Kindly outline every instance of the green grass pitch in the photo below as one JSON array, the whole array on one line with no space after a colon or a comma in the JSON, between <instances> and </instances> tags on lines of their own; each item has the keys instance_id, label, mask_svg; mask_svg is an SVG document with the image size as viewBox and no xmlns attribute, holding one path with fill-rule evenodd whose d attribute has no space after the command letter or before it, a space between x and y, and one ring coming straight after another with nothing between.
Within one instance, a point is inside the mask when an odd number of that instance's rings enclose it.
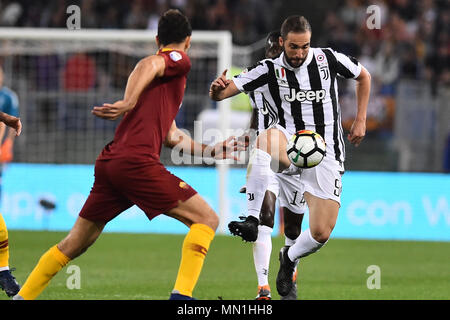
<instances>
[{"instance_id":1,"label":"green grass pitch","mask_svg":"<svg viewBox=\"0 0 450 320\"><path fill-rule=\"evenodd\" d=\"M299 299L353 299L450 299L450 242L419 242L354 240L332 239L318 252L302 260L299 266ZM81 289L67 289L66 283L71 274L67 273L67 267L58 273L39 299L52 299L129 300L142 299L167 300L176 278L184 235L104 233L86 253L68 265L78 265L81 271ZM199 299L215 300L221 298L225 300L255 299L257 284L252 255L252 245L241 241L236 237L217 235L210 247L200 279L193 295ZM9 230L10 266L16 268L14 275L22 285L27 276L45 251L64 237L67 232L38 232ZM275 280L279 265L278 252L284 242L283 237L274 237L269 281L274 299L279 299L276 289ZM380 289L368 289L367 280L371 275L366 272L369 265L380 266ZM0 291L0 299L8 299L4 293Z\"/></svg>"}]
</instances>

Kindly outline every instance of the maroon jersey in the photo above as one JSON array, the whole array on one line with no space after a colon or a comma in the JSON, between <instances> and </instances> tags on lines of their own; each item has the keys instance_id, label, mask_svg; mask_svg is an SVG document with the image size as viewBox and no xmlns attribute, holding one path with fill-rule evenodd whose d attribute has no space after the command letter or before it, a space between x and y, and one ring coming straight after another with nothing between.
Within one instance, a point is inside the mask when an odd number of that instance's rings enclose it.
<instances>
[{"instance_id":1,"label":"maroon jersey","mask_svg":"<svg viewBox=\"0 0 450 320\"><path fill-rule=\"evenodd\" d=\"M156 53L165 59L165 68L163 77L155 78L141 94L134 108L125 115L116 130L114 140L105 146L97 160L103 160L123 158L152 159L159 160L162 144L180 108L184 94L186 83L187 75L191 67L191 63L189 58L184 52L166 48Z\"/></svg>"}]
</instances>

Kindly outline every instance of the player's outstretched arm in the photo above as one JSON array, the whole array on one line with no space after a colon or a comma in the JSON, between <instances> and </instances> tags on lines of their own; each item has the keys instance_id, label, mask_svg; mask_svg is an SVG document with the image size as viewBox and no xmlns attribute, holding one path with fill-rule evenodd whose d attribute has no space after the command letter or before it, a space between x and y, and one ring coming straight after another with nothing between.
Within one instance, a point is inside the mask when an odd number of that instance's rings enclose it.
<instances>
[{"instance_id":1,"label":"player's outstretched arm","mask_svg":"<svg viewBox=\"0 0 450 320\"><path fill-rule=\"evenodd\" d=\"M21 123L20 118L15 117L7 114L3 112L0 112L0 121L4 123L9 127L13 128L16 132L16 136L19 136L21 132L22 128L22 124Z\"/></svg>"},{"instance_id":2,"label":"player's outstretched arm","mask_svg":"<svg viewBox=\"0 0 450 320\"><path fill-rule=\"evenodd\" d=\"M179 150L185 153L200 157L205 157L219 159L232 159L237 161L239 160L237 156L233 155L234 152L246 150L247 144L243 141L239 141L233 136L212 146L199 143L194 140L176 126L175 120L174 121L168 133L164 143L167 147L172 148L176 147Z\"/></svg>"},{"instance_id":3,"label":"player's outstretched arm","mask_svg":"<svg viewBox=\"0 0 450 320\"><path fill-rule=\"evenodd\" d=\"M113 104L106 103L101 106L97 106L93 108L92 113L98 117L110 120L114 120L134 108L141 94L144 90L155 78L163 76L165 68L165 62L163 57L156 55L154 55L143 59L138 63L130 75L128 79L123 100L119 100Z\"/></svg>"},{"instance_id":4,"label":"player's outstretched arm","mask_svg":"<svg viewBox=\"0 0 450 320\"><path fill-rule=\"evenodd\" d=\"M364 138L366 131L366 120L367 108L370 95L371 81L371 77L369 72L363 67L362 67L360 75L356 79L357 83L356 84L357 111L355 119L351 127L350 132L348 135L348 140L357 147L361 143Z\"/></svg>"},{"instance_id":5,"label":"player's outstretched arm","mask_svg":"<svg viewBox=\"0 0 450 320\"><path fill-rule=\"evenodd\" d=\"M227 68L222 74L211 83L209 94L210 98L215 101L220 101L233 96L241 92L239 90L236 86L232 80L226 78Z\"/></svg>"},{"instance_id":6,"label":"player's outstretched arm","mask_svg":"<svg viewBox=\"0 0 450 320\"><path fill-rule=\"evenodd\" d=\"M249 147L250 143L256 139L257 123L257 116L258 110L255 108L253 108L251 117L250 122L249 128L247 130L246 129L242 135L237 137L237 140L242 143L245 147Z\"/></svg>"}]
</instances>

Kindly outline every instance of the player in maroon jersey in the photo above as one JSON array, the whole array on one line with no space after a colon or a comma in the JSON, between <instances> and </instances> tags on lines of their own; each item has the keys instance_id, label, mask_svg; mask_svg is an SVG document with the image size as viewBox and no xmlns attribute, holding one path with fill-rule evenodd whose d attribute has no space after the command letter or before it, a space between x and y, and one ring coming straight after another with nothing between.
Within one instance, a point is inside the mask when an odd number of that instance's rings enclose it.
<instances>
[{"instance_id":1,"label":"player in maroon jersey","mask_svg":"<svg viewBox=\"0 0 450 320\"><path fill-rule=\"evenodd\" d=\"M113 120L123 116L114 136L114 140L105 146L95 163L95 182L88 198L85 203L73 228L63 240L44 254L15 299L34 299L41 293L53 276L71 260L79 256L93 244L102 231L106 223L134 204L143 210L150 220L160 214L165 214L186 224L190 229L183 243L182 256L177 279L170 299L192 299L192 293L201 271L205 257L219 222L217 215L213 210L192 187L168 171L159 160L162 145L179 148L197 156L210 155L217 159L231 158L236 159L232 152L245 149L241 143L232 137L214 146L209 146L197 143L177 128L174 120L181 105L185 89L187 75L191 66L190 60L186 53L190 45L191 27L186 17L177 10L169 10L160 19L158 26L157 44L160 48L157 54L141 59L129 77L123 100L93 108L92 113L101 118Z\"/></svg>"}]
</instances>

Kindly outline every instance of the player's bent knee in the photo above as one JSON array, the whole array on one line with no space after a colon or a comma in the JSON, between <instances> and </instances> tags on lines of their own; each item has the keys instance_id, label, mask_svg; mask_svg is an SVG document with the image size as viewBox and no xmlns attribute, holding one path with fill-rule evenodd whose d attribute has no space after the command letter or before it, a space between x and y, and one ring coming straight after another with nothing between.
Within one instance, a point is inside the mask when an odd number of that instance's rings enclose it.
<instances>
[{"instance_id":1,"label":"player's bent knee","mask_svg":"<svg viewBox=\"0 0 450 320\"><path fill-rule=\"evenodd\" d=\"M83 253L87 248L85 248L82 244L82 243L74 241L68 237L67 237L61 241L58 245L58 249L66 256L72 260L73 259L74 259Z\"/></svg>"},{"instance_id":2,"label":"player's bent knee","mask_svg":"<svg viewBox=\"0 0 450 320\"><path fill-rule=\"evenodd\" d=\"M90 239L86 240L71 236L70 234L58 244L58 249L64 254L71 259L74 259L79 256L86 252L89 247L95 242L99 234L93 235Z\"/></svg>"},{"instance_id":3,"label":"player's bent knee","mask_svg":"<svg viewBox=\"0 0 450 320\"><path fill-rule=\"evenodd\" d=\"M178 206L168 211L166 214L167 215L176 219L184 223L189 227L193 224L202 224L206 225L215 231L219 224L219 219L217 215L214 211L208 204L200 195L197 194L183 202L180 202Z\"/></svg>"},{"instance_id":4,"label":"player's bent knee","mask_svg":"<svg viewBox=\"0 0 450 320\"><path fill-rule=\"evenodd\" d=\"M268 131L263 131L257 136L255 146L256 144L256 148L266 152L269 152L269 138L267 132Z\"/></svg>"},{"instance_id":5,"label":"player's bent knee","mask_svg":"<svg viewBox=\"0 0 450 320\"><path fill-rule=\"evenodd\" d=\"M300 231L300 226L295 226L285 225L284 230L285 236L290 239L295 240L293 239L297 239L300 234L301 230Z\"/></svg>"},{"instance_id":6,"label":"player's bent knee","mask_svg":"<svg viewBox=\"0 0 450 320\"><path fill-rule=\"evenodd\" d=\"M219 224L219 219L217 215L213 212L213 213L208 215L208 217L204 220L203 224L207 225L208 226L215 231L217 228Z\"/></svg>"},{"instance_id":7,"label":"player's bent knee","mask_svg":"<svg viewBox=\"0 0 450 320\"><path fill-rule=\"evenodd\" d=\"M198 195L196 195L194 200L195 200L195 204L189 209L192 209L194 213L194 217L191 223L200 223L204 224L208 226L215 231L219 224L219 218L213 209L209 206L205 200Z\"/></svg>"},{"instance_id":8,"label":"player's bent knee","mask_svg":"<svg viewBox=\"0 0 450 320\"><path fill-rule=\"evenodd\" d=\"M280 160L279 160L277 172L280 173L285 170L289 168L291 164L291 163L287 157L288 156L284 157L280 156Z\"/></svg>"},{"instance_id":9,"label":"player's bent knee","mask_svg":"<svg viewBox=\"0 0 450 320\"><path fill-rule=\"evenodd\" d=\"M320 243L324 243L327 242L331 234L331 230L324 230L318 229L320 230L311 230L311 235L313 238L315 240Z\"/></svg>"},{"instance_id":10,"label":"player's bent knee","mask_svg":"<svg viewBox=\"0 0 450 320\"><path fill-rule=\"evenodd\" d=\"M206 225L215 231L217 228L219 224L219 218L215 212L211 209L206 209L203 211L199 212L196 216L192 221L192 223L198 223Z\"/></svg>"},{"instance_id":11,"label":"player's bent knee","mask_svg":"<svg viewBox=\"0 0 450 320\"><path fill-rule=\"evenodd\" d=\"M274 212L269 210L270 211L261 211L260 216L260 225L269 226L267 227L273 228L274 224Z\"/></svg>"}]
</instances>

